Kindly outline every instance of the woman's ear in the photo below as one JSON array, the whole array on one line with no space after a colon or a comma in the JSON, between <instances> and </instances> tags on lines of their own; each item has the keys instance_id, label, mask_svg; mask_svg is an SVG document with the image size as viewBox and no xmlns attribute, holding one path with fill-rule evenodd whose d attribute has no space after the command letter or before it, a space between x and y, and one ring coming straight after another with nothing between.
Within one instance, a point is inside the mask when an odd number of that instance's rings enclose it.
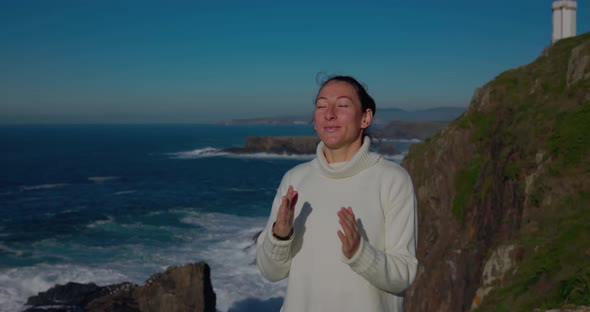
<instances>
[{"instance_id":1,"label":"woman's ear","mask_svg":"<svg viewBox=\"0 0 590 312\"><path fill-rule=\"evenodd\" d=\"M363 129L367 128L371 125L372 121L373 113L371 109L367 109L363 114L363 117L361 123L361 128L363 128Z\"/></svg>"}]
</instances>

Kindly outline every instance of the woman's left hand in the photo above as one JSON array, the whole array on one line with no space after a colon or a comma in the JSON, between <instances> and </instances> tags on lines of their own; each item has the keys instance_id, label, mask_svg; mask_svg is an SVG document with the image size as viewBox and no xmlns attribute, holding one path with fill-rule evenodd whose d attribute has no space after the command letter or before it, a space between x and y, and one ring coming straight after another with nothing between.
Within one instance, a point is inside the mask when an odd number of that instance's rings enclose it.
<instances>
[{"instance_id":1,"label":"woman's left hand","mask_svg":"<svg viewBox=\"0 0 590 312\"><path fill-rule=\"evenodd\" d=\"M353 257L359 248L360 244L360 235L357 223L353 212L351 207L346 208L342 207L337 214L339 218L339 222L344 232L340 230L337 231L337 235L342 243L342 251L345 256L349 259Z\"/></svg>"}]
</instances>

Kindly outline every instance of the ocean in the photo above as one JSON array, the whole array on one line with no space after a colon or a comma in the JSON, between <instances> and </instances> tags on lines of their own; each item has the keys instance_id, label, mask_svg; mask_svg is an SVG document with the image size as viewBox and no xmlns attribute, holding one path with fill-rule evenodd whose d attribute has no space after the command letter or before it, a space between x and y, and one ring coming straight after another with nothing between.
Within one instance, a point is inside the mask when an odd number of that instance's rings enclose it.
<instances>
[{"instance_id":1,"label":"ocean","mask_svg":"<svg viewBox=\"0 0 590 312\"><path fill-rule=\"evenodd\" d=\"M143 284L148 277L170 266L205 261L210 265L212 282L217 298L217 310L224 312L275 311L280 307L287 282L271 283L263 279L254 263L255 251L253 237L266 223L272 201L283 174L293 166L312 159L314 155L298 156L265 154L237 155L223 153L220 149L235 146L242 146L249 135L315 135L310 125L265 125L249 126L193 125L0 125L0 270L0 312L22 310L27 298L58 284L64 284L71 281L104 285L126 281ZM392 141L399 150L406 151L411 141Z\"/></svg>"}]
</instances>

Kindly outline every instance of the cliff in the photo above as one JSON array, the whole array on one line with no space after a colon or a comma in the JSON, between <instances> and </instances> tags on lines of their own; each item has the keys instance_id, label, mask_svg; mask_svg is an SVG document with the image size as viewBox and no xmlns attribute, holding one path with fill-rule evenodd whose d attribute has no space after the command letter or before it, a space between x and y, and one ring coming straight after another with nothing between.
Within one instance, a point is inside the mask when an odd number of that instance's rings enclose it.
<instances>
[{"instance_id":1,"label":"cliff","mask_svg":"<svg viewBox=\"0 0 590 312\"><path fill-rule=\"evenodd\" d=\"M476 91L467 111L437 135L419 144L414 144L402 164L411 174L417 195L419 211L419 241L417 253L420 264L417 279L407 292L406 311L530 311L590 304L590 33L562 40L547 49L532 63L503 73Z\"/></svg>"},{"instance_id":2,"label":"cliff","mask_svg":"<svg viewBox=\"0 0 590 312\"><path fill-rule=\"evenodd\" d=\"M446 127L450 123L443 121L392 121L377 129L378 136L382 138L397 139L404 139L408 140L413 139L423 140L434 135Z\"/></svg>"}]
</instances>

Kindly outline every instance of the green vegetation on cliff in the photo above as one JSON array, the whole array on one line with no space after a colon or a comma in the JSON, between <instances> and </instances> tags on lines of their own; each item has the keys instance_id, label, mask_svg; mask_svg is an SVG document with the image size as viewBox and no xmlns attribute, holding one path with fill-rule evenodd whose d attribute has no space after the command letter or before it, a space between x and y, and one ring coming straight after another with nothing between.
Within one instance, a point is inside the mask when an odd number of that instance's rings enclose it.
<instances>
[{"instance_id":1,"label":"green vegetation on cliff","mask_svg":"<svg viewBox=\"0 0 590 312\"><path fill-rule=\"evenodd\" d=\"M440 304L457 311L475 308L479 311L531 311L537 308L543 309L558 308L569 305L590 305L590 33L562 40L547 49L532 63L503 73L476 91L469 109L435 138L413 146L403 164L411 174L418 194L418 203L421 215L419 237L437 237L419 245L419 258L425 270L414 287L427 290L417 291L416 305L410 291L409 306L420 310ZM511 253L500 260L494 258L501 246L510 246ZM440 287L449 284L457 285L442 292ZM428 294L428 283L439 285Z\"/></svg>"}]
</instances>

